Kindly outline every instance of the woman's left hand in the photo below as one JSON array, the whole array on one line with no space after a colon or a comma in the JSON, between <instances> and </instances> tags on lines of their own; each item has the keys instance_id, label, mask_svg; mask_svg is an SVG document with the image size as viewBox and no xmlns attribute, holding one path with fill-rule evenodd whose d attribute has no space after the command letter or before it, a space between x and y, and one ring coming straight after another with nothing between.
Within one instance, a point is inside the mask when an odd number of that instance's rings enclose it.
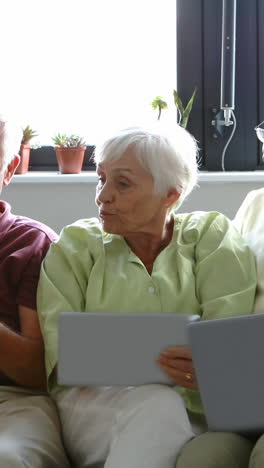
<instances>
[{"instance_id":1,"label":"woman's left hand","mask_svg":"<svg viewBox=\"0 0 264 468\"><path fill-rule=\"evenodd\" d=\"M159 366L172 380L175 384L189 389L196 390L198 389L197 382L194 369L192 360L191 351L188 346L179 346L167 348L160 354L156 361Z\"/></svg>"}]
</instances>

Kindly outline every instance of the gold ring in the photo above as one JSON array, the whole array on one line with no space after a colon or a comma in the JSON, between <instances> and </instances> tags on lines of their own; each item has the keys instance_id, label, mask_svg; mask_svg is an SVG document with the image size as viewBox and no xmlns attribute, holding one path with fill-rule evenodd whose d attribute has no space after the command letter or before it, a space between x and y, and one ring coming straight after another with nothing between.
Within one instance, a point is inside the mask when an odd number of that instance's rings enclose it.
<instances>
[{"instance_id":1,"label":"gold ring","mask_svg":"<svg viewBox=\"0 0 264 468\"><path fill-rule=\"evenodd\" d=\"M193 378L191 373L186 373L185 376L186 380L190 382L190 380L191 382Z\"/></svg>"}]
</instances>

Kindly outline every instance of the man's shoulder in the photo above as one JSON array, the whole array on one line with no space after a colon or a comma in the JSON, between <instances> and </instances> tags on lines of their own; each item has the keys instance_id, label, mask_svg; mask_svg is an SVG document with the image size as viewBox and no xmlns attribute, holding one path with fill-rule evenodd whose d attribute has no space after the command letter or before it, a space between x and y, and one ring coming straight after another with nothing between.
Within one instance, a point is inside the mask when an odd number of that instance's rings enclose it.
<instances>
[{"instance_id":1,"label":"man's shoulder","mask_svg":"<svg viewBox=\"0 0 264 468\"><path fill-rule=\"evenodd\" d=\"M5 238L9 242L12 238L15 240L19 240L22 236L26 241L26 238L35 239L41 238L47 240L47 242L51 242L57 239L58 235L54 231L54 230L42 222L28 217L23 215L19 215L12 212L10 204L5 201L0 200L0 232L1 242L4 242Z\"/></svg>"},{"instance_id":2,"label":"man's shoulder","mask_svg":"<svg viewBox=\"0 0 264 468\"><path fill-rule=\"evenodd\" d=\"M45 224L37 220L23 216L15 215L14 220L13 227L21 231L21 233L28 234L29 237L38 238L42 237L46 239L51 242L57 239L58 237L57 233L51 228Z\"/></svg>"}]
</instances>

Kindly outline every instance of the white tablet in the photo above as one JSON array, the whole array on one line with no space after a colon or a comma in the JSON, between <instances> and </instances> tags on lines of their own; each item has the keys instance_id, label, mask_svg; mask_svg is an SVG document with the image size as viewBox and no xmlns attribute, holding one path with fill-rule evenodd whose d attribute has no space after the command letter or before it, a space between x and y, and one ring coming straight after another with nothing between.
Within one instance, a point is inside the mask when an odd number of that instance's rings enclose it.
<instances>
[{"instance_id":1,"label":"white tablet","mask_svg":"<svg viewBox=\"0 0 264 468\"><path fill-rule=\"evenodd\" d=\"M58 368L57 378L60 385L93 386L133 386L151 383L172 384L171 380L164 374L155 361L161 351L168 347L188 344L187 324L200 319L199 315L190 315L174 313L170 314L106 313L65 312L60 314L59 323Z\"/></svg>"},{"instance_id":2,"label":"white tablet","mask_svg":"<svg viewBox=\"0 0 264 468\"><path fill-rule=\"evenodd\" d=\"M197 323L193 323L188 326L193 361L209 429L215 431L221 431L245 433L264 433L264 407L263 403L264 387L263 357L264 353L264 314L256 314L237 317L212 320L204 320Z\"/></svg>"}]
</instances>

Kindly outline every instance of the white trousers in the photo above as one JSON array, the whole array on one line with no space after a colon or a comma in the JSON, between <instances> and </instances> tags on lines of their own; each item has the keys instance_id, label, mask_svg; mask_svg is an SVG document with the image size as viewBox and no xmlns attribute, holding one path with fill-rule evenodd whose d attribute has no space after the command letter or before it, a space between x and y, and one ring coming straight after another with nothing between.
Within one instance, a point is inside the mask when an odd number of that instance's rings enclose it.
<instances>
[{"instance_id":1,"label":"white trousers","mask_svg":"<svg viewBox=\"0 0 264 468\"><path fill-rule=\"evenodd\" d=\"M70 468L62 443L60 424L55 404L47 394L42 394L19 387L0 386L0 468Z\"/></svg>"},{"instance_id":2,"label":"white trousers","mask_svg":"<svg viewBox=\"0 0 264 468\"><path fill-rule=\"evenodd\" d=\"M58 407L61 420L64 440L65 445L74 465L79 468L174 468L177 457L183 445L196 435L206 430L206 427L196 426L190 422L182 397L171 387L156 384L136 387L124 387L71 388L58 393L54 397Z\"/></svg>"}]
</instances>

